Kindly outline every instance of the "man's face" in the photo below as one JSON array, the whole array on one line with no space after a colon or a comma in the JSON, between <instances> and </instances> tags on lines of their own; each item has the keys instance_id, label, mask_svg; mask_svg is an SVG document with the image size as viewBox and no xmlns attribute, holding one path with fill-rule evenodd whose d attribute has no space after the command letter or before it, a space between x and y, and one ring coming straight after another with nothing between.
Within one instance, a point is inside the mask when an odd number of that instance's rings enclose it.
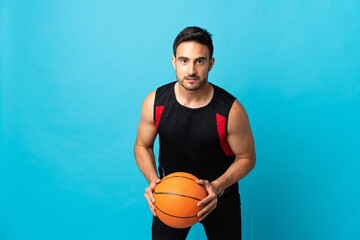
<instances>
[{"instance_id":1,"label":"man's face","mask_svg":"<svg viewBox=\"0 0 360 240\"><path fill-rule=\"evenodd\" d=\"M214 58L210 59L209 48L205 45L192 41L188 42L184 42L178 45L176 52L176 57L172 57L173 64L176 71L176 76L179 83L184 88L189 91L194 91L200 89L208 80L208 73L211 69L214 63Z\"/></svg>"}]
</instances>

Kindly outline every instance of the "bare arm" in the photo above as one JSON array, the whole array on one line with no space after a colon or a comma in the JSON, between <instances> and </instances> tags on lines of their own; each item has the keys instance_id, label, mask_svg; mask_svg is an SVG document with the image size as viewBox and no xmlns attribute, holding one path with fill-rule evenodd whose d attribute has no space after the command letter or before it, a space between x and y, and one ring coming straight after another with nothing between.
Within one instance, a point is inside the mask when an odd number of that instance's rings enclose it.
<instances>
[{"instance_id":1,"label":"bare arm","mask_svg":"<svg viewBox=\"0 0 360 240\"><path fill-rule=\"evenodd\" d=\"M227 140L231 148L235 155L235 159L226 172L217 179L210 183L206 180L199 180L198 183L204 185L207 190L209 195L198 203L199 206L206 205L198 214L200 221L206 217L212 210L216 208L217 202L217 196L225 189L238 181L244 177L254 168L256 160L254 141L248 118L246 111L239 101L236 100L233 104L230 111L228 121L228 127Z\"/></svg>"},{"instance_id":2,"label":"bare arm","mask_svg":"<svg viewBox=\"0 0 360 240\"><path fill-rule=\"evenodd\" d=\"M153 192L156 186L160 181L157 174L154 154L153 151L153 145L157 134L157 130L154 124L153 117L153 111L155 95L155 91L152 91L147 97L144 101L141 110L141 116L138 128L136 141L134 149L136 162L139 168L149 183L149 187L145 188L145 193L144 195L148 202L151 211L156 217L155 210Z\"/></svg>"}]
</instances>

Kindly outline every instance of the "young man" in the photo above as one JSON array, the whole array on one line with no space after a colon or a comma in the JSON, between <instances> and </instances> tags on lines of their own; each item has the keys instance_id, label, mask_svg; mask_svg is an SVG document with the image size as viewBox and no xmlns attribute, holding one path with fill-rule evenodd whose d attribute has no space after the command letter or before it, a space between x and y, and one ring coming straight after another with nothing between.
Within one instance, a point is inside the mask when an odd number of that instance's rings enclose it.
<instances>
[{"instance_id":1,"label":"young man","mask_svg":"<svg viewBox=\"0 0 360 240\"><path fill-rule=\"evenodd\" d=\"M174 229L164 224L156 217L153 192L157 184L161 181L157 173L155 159L153 151L153 144L157 134L159 133L160 144L159 159L159 173L161 178L173 172L188 172L200 178L198 184L204 185L209 195L197 204L204 207L198 214L199 218L205 229L208 239L241 239L241 221L240 198L238 191L238 181L248 174L255 166L255 151L253 138L247 114L244 108L238 100L226 91L208 82L208 74L214 64L212 39L210 34L205 30L197 27L188 27L178 34L174 42L173 48L174 54L172 60L176 73L177 81L165 85L150 93L144 101L141 110L141 116L135 146L135 158L139 168L149 183L149 185L145 190L145 197L154 216L152 230L153 239L185 239L190 229Z\"/></svg>"}]
</instances>

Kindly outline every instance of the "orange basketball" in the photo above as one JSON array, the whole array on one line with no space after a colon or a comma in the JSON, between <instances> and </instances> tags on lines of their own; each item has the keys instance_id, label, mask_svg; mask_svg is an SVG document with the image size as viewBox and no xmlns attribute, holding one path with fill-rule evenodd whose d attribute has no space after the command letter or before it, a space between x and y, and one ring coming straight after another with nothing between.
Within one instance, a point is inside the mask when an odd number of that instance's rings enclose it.
<instances>
[{"instance_id":1,"label":"orange basketball","mask_svg":"<svg viewBox=\"0 0 360 240\"><path fill-rule=\"evenodd\" d=\"M199 219L197 213L204 207L197 207L198 202L207 196L207 192L203 186L195 182L198 178L191 174L183 172L176 172L164 177L156 187L154 193L156 213L160 220L169 226L176 228L186 228L191 226L198 222Z\"/></svg>"}]
</instances>

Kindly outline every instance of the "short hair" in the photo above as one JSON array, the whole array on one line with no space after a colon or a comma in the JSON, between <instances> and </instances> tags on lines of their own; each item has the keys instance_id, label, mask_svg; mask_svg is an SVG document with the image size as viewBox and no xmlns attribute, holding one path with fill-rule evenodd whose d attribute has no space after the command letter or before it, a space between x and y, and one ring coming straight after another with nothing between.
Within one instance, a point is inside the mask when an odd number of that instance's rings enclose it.
<instances>
[{"instance_id":1,"label":"short hair","mask_svg":"<svg viewBox=\"0 0 360 240\"><path fill-rule=\"evenodd\" d=\"M211 60L213 53L213 45L211 35L206 29L203 29L198 27L192 26L194 27L188 27L181 31L177 36L174 42L173 47L174 56L176 56L176 51L178 46L183 42L195 41L196 42L208 46Z\"/></svg>"}]
</instances>

